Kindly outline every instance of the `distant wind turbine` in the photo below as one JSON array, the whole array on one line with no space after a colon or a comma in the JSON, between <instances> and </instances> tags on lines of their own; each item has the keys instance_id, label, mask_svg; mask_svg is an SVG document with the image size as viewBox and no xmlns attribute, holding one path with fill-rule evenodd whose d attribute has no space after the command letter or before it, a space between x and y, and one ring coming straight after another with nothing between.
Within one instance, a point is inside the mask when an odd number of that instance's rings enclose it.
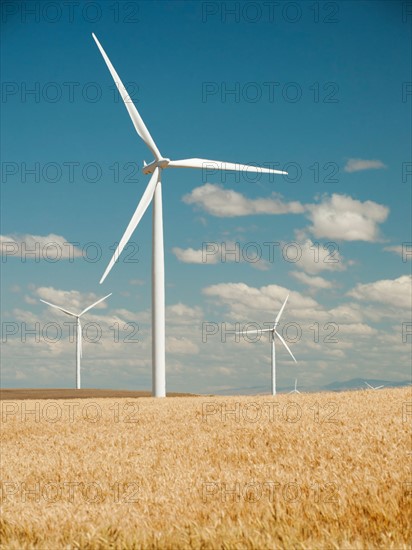
<instances>
[{"instance_id":1,"label":"distant wind turbine","mask_svg":"<svg viewBox=\"0 0 412 550\"><path fill-rule=\"evenodd\" d=\"M164 397L166 393L165 352L165 299L164 266L163 223L162 208L162 189L161 182L163 170L167 168L194 168L201 169L211 166L215 169L241 171L245 169L255 172L278 174L288 174L283 171L254 166L217 161L213 161L197 158L192 158L181 160L172 160L162 156L147 128L108 57L102 47L96 36L92 35L111 74L131 118L136 131L151 151L155 160L148 164L144 161L143 174L153 174L117 248L100 281L103 282L126 245L150 204L153 200L153 216L152 231L153 235L152 254L152 392L155 397Z\"/></svg>"},{"instance_id":2,"label":"distant wind turbine","mask_svg":"<svg viewBox=\"0 0 412 550\"><path fill-rule=\"evenodd\" d=\"M111 293L106 296L100 299L85 309L79 314L76 314L65 309L61 307L50 303L44 300L40 299L40 301L46 304L63 312L68 315L77 318L76 343L76 389L80 389L81 385L80 374L80 362L82 355L82 330L81 326L80 317L85 313L104 300L113 294Z\"/></svg>"},{"instance_id":3,"label":"distant wind turbine","mask_svg":"<svg viewBox=\"0 0 412 550\"><path fill-rule=\"evenodd\" d=\"M271 336L271 389L272 395L276 395L276 365L275 342L275 335L278 337L289 353L296 364L297 362L283 337L278 333L276 329L279 323L280 318L282 314L290 294L288 294L275 320L274 324L272 328L257 330L253 330L244 332L242 331L236 333L239 334L259 334L262 332L269 332Z\"/></svg>"},{"instance_id":4,"label":"distant wind turbine","mask_svg":"<svg viewBox=\"0 0 412 550\"><path fill-rule=\"evenodd\" d=\"M298 394L302 393L298 390L297 389L297 379L295 379L295 385L294 389L287 393L290 393L288 394L295 393L300 393Z\"/></svg>"},{"instance_id":5,"label":"distant wind turbine","mask_svg":"<svg viewBox=\"0 0 412 550\"><path fill-rule=\"evenodd\" d=\"M377 390L380 389L384 387L384 385L379 385L381 386L374 387L367 382L365 380L365 383L369 388L373 390Z\"/></svg>"}]
</instances>

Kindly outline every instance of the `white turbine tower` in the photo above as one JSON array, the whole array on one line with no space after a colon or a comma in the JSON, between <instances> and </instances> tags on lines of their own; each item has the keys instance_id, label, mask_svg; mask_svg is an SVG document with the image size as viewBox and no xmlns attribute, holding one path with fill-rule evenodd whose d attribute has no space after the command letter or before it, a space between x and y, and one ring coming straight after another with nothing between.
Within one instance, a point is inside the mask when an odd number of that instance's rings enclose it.
<instances>
[{"instance_id":1,"label":"white turbine tower","mask_svg":"<svg viewBox=\"0 0 412 550\"><path fill-rule=\"evenodd\" d=\"M365 383L369 388L373 390L377 390L382 388L385 386L383 385L382 385L375 387L371 385L367 382L365 380Z\"/></svg>"},{"instance_id":2,"label":"white turbine tower","mask_svg":"<svg viewBox=\"0 0 412 550\"><path fill-rule=\"evenodd\" d=\"M300 393L298 394L302 393L298 390L297 389L297 379L295 379L295 385L294 389L287 393L290 393L288 394L295 393Z\"/></svg>"},{"instance_id":3,"label":"white turbine tower","mask_svg":"<svg viewBox=\"0 0 412 550\"><path fill-rule=\"evenodd\" d=\"M271 389L272 395L276 395L276 364L275 341L275 335L278 337L289 353L296 364L297 362L283 337L278 333L276 329L279 323L280 318L282 314L289 296L288 294L275 320L274 324L272 328L257 330L246 331L246 333L242 331L236 334L259 334L262 332L269 332L271 336Z\"/></svg>"},{"instance_id":4,"label":"white turbine tower","mask_svg":"<svg viewBox=\"0 0 412 550\"><path fill-rule=\"evenodd\" d=\"M287 174L287 172L260 167L194 158L179 160L171 160L162 156L112 64L95 35L92 34L123 100L126 108L131 118L136 131L151 151L155 160L148 164L144 161L143 174L153 174L117 248L100 281L102 283L112 268L125 246L128 242L148 207L153 199L153 216L152 231L153 235L152 252L152 392L155 397L164 397L166 393L165 352L165 300L164 267L163 225L162 212L162 171L167 168L194 168L201 169L211 165L214 169L242 171L246 169L255 172L278 174Z\"/></svg>"},{"instance_id":5,"label":"white turbine tower","mask_svg":"<svg viewBox=\"0 0 412 550\"><path fill-rule=\"evenodd\" d=\"M111 293L106 296L100 299L85 309L79 314L76 314L65 309L61 307L48 302L44 300L39 300L48 305L61 311L70 316L75 317L77 321L76 325L76 389L80 389L81 384L80 373L80 361L82 357L82 330L81 326L80 317L85 313L104 300L113 294Z\"/></svg>"}]
</instances>

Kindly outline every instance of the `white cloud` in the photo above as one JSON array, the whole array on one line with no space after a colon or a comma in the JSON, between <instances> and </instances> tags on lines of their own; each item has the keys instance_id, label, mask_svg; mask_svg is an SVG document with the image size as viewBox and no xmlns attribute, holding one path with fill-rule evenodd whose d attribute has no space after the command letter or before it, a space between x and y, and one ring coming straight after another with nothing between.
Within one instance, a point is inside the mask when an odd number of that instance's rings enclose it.
<instances>
[{"instance_id":1,"label":"white cloud","mask_svg":"<svg viewBox=\"0 0 412 550\"><path fill-rule=\"evenodd\" d=\"M308 229L318 238L325 238L351 241L355 240L368 241L377 241L379 238L379 231L378 224L385 221L389 212L389 208L372 201L361 202L346 195L333 194L331 197L324 197L321 203L306 206L309 213L309 218L312 224Z\"/></svg>"},{"instance_id":2,"label":"white cloud","mask_svg":"<svg viewBox=\"0 0 412 550\"><path fill-rule=\"evenodd\" d=\"M330 353L333 349L337 357L342 356L342 350L369 349L370 343L369 338L373 338L380 334L379 330L367 321L369 315L365 313L369 304L360 304L356 302L349 302L328 310L306 294L292 291L285 310L280 321L280 331L289 323L296 323L302 328L302 338L294 344L301 364L306 353ZM214 312L214 321L225 322L226 331L234 330L239 322L241 330L249 323L256 323L262 328L269 322L273 321L289 291L285 288L277 285L270 285L259 288L254 288L242 283L223 283L203 288L203 294L211 298L216 305L224 308L224 312L219 314ZM313 342L314 324L318 324L319 342ZM246 353L249 342L243 341ZM399 319L399 308L397 308L397 316ZM221 330L223 335L224 328L222 324ZM334 344L329 339L337 340ZM261 340L266 341L263 335Z\"/></svg>"},{"instance_id":3,"label":"white cloud","mask_svg":"<svg viewBox=\"0 0 412 550\"><path fill-rule=\"evenodd\" d=\"M251 287L244 283L221 283L207 287L202 290L203 294L214 299L220 305L226 306L229 310L228 317L231 317L234 321L239 319L255 321L262 323L272 319L276 315L288 294L290 295L287 307L288 312L291 316L296 315L303 317L310 318L319 313L320 305L312 298L304 295L296 291L291 291L284 287L277 285L270 285L259 288Z\"/></svg>"},{"instance_id":4,"label":"white cloud","mask_svg":"<svg viewBox=\"0 0 412 550\"><path fill-rule=\"evenodd\" d=\"M364 316L363 314L363 310L358 303L346 303L338 306L329 310L329 313L331 317L331 320L339 324L343 323L350 324L354 324L358 323L362 321Z\"/></svg>"},{"instance_id":5,"label":"white cloud","mask_svg":"<svg viewBox=\"0 0 412 550\"><path fill-rule=\"evenodd\" d=\"M356 287L348 292L347 295L363 301L368 301L379 302L394 307L411 309L412 276L408 275L404 275L396 279L379 280L372 283L363 284L359 283Z\"/></svg>"},{"instance_id":6,"label":"white cloud","mask_svg":"<svg viewBox=\"0 0 412 550\"><path fill-rule=\"evenodd\" d=\"M202 318L202 310L199 306L191 307L180 302L166 307L166 320L172 324L191 324L196 321L200 321Z\"/></svg>"},{"instance_id":7,"label":"white cloud","mask_svg":"<svg viewBox=\"0 0 412 550\"><path fill-rule=\"evenodd\" d=\"M252 268L264 271L270 270L270 262L261 257L262 253L261 249L257 243L249 243L252 245L244 251L240 242L224 241L226 242L204 242L202 249L196 249L190 248L184 249L177 247L172 248L172 253L176 256L179 261L189 264L205 264L214 265L218 263L227 263L231 262L242 263L248 263Z\"/></svg>"},{"instance_id":8,"label":"white cloud","mask_svg":"<svg viewBox=\"0 0 412 550\"><path fill-rule=\"evenodd\" d=\"M402 246L400 245L395 245L391 246L387 246L383 248L383 250L388 252L392 252L400 256L402 256Z\"/></svg>"},{"instance_id":9,"label":"white cloud","mask_svg":"<svg viewBox=\"0 0 412 550\"><path fill-rule=\"evenodd\" d=\"M396 254L402 257L402 261L406 263L409 259L410 262L412 259L412 242L405 242L400 245L387 246L383 248L384 251L391 252Z\"/></svg>"},{"instance_id":10,"label":"white cloud","mask_svg":"<svg viewBox=\"0 0 412 550\"><path fill-rule=\"evenodd\" d=\"M292 256L297 255L296 259L293 263L310 275L314 275L322 271L342 271L346 270L347 266L342 257L339 250L339 246L335 243L315 243L307 237L306 240L294 243L283 243L283 249L282 253L285 260L290 261L288 258L290 248Z\"/></svg>"},{"instance_id":11,"label":"white cloud","mask_svg":"<svg viewBox=\"0 0 412 550\"><path fill-rule=\"evenodd\" d=\"M176 337L170 336L166 338L166 350L168 353L183 354L196 354L200 351L197 345L186 337Z\"/></svg>"},{"instance_id":12,"label":"white cloud","mask_svg":"<svg viewBox=\"0 0 412 550\"><path fill-rule=\"evenodd\" d=\"M378 225L386 220L389 213L389 208L370 200L363 202L346 195L333 194L324 196L320 203L308 204L304 205L298 201L284 202L280 196L274 196L267 198L249 199L240 193L233 190L226 190L218 185L208 183L183 196L183 201L187 204L193 204L201 208L210 214L219 217L230 217L261 214L301 214L306 213L312 225L307 228L315 237L322 238L345 240L377 241L379 237L379 229ZM184 255L180 248L175 252ZM196 252L192 250L190 254L194 257ZM200 263L199 257L196 263Z\"/></svg>"},{"instance_id":13,"label":"white cloud","mask_svg":"<svg viewBox=\"0 0 412 550\"><path fill-rule=\"evenodd\" d=\"M310 276L305 273L295 271L290 273L294 278L303 283L315 289L326 289L333 288L333 283L319 276Z\"/></svg>"},{"instance_id":14,"label":"white cloud","mask_svg":"<svg viewBox=\"0 0 412 550\"><path fill-rule=\"evenodd\" d=\"M206 250L202 249L196 249L190 248L184 249L177 247L172 248L172 253L176 256L178 260L184 263L193 264L215 264L218 262L219 256L218 254L206 254Z\"/></svg>"},{"instance_id":15,"label":"white cloud","mask_svg":"<svg viewBox=\"0 0 412 550\"><path fill-rule=\"evenodd\" d=\"M267 271L271 269L271 262L268 261L262 258L261 258L256 261L252 261L248 262L251 267L260 271Z\"/></svg>"},{"instance_id":16,"label":"white cloud","mask_svg":"<svg viewBox=\"0 0 412 550\"><path fill-rule=\"evenodd\" d=\"M360 323L344 324L340 323L338 326L338 334L352 335L363 336L369 336L377 334L378 330L364 323Z\"/></svg>"},{"instance_id":17,"label":"white cloud","mask_svg":"<svg viewBox=\"0 0 412 550\"><path fill-rule=\"evenodd\" d=\"M182 198L186 204L194 204L210 214L219 217L231 217L261 214L271 214L304 213L304 207L300 202L296 201L288 203L284 202L280 196L274 196L267 198L250 199L239 193L233 190L227 190L218 185L207 183L204 185L196 188Z\"/></svg>"},{"instance_id":18,"label":"white cloud","mask_svg":"<svg viewBox=\"0 0 412 550\"><path fill-rule=\"evenodd\" d=\"M167 306L165 312L166 318L166 322L168 326L168 334L176 325L181 326L185 325L189 327L193 327L202 320L203 316L202 310L199 306L191 307L180 302L175 304ZM139 312L134 312L124 308L113 310L112 314L118 317L122 322L135 321L145 325L150 325L152 321L152 317L150 308Z\"/></svg>"},{"instance_id":19,"label":"white cloud","mask_svg":"<svg viewBox=\"0 0 412 550\"><path fill-rule=\"evenodd\" d=\"M366 170L371 169L383 169L388 167L380 160L367 160L363 159L349 158L344 168L344 171L349 173Z\"/></svg>"},{"instance_id":20,"label":"white cloud","mask_svg":"<svg viewBox=\"0 0 412 550\"><path fill-rule=\"evenodd\" d=\"M45 236L25 234L23 235L0 235L0 247L2 256L11 257L21 257L38 261L43 260L53 262L63 259L66 260L78 257L82 257L82 250L74 246L62 236L51 234Z\"/></svg>"},{"instance_id":21,"label":"white cloud","mask_svg":"<svg viewBox=\"0 0 412 550\"><path fill-rule=\"evenodd\" d=\"M126 323L129 322L138 322L144 324L148 324L150 321L150 315L146 314L146 312L133 312L124 308L120 308L112 311L112 317L118 321Z\"/></svg>"}]
</instances>

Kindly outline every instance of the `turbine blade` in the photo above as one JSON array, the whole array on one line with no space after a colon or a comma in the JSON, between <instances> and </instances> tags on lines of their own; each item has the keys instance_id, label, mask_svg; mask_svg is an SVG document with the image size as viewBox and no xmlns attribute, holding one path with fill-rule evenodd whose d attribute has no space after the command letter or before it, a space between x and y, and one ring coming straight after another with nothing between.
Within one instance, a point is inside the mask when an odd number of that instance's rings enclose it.
<instances>
[{"instance_id":1,"label":"turbine blade","mask_svg":"<svg viewBox=\"0 0 412 550\"><path fill-rule=\"evenodd\" d=\"M365 381L365 383L370 389L374 389L373 388L369 383Z\"/></svg>"},{"instance_id":2,"label":"turbine blade","mask_svg":"<svg viewBox=\"0 0 412 550\"><path fill-rule=\"evenodd\" d=\"M170 168L193 168L204 169L227 170L232 170L239 171L248 170L254 172L262 173L285 174L288 172L256 166L220 161L210 160L195 158L189 158L191 159L175 160L170 161L167 167Z\"/></svg>"},{"instance_id":3,"label":"turbine blade","mask_svg":"<svg viewBox=\"0 0 412 550\"><path fill-rule=\"evenodd\" d=\"M375 387L376 390L379 389L383 388L384 386L385 385L381 385L377 387Z\"/></svg>"},{"instance_id":4,"label":"turbine blade","mask_svg":"<svg viewBox=\"0 0 412 550\"><path fill-rule=\"evenodd\" d=\"M135 128L138 134L146 144L152 152L156 160L158 160L162 157L155 143L136 108L123 84L108 57L94 33L91 33L101 53L122 98L126 108L131 118Z\"/></svg>"},{"instance_id":5,"label":"turbine blade","mask_svg":"<svg viewBox=\"0 0 412 550\"><path fill-rule=\"evenodd\" d=\"M276 327L278 323L285 307L287 301L289 297L289 294L288 294L277 316L275 320L275 325Z\"/></svg>"},{"instance_id":6,"label":"turbine blade","mask_svg":"<svg viewBox=\"0 0 412 550\"><path fill-rule=\"evenodd\" d=\"M296 364L297 362L297 361L294 356L287 344L286 342L280 334L279 334L276 330L275 333L281 341L291 356L295 362Z\"/></svg>"},{"instance_id":7,"label":"turbine blade","mask_svg":"<svg viewBox=\"0 0 412 550\"><path fill-rule=\"evenodd\" d=\"M70 316L77 317L77 315L61 307L50 303L44 300L40 299L40 301L46 304L63 312Z\"/></svg>"},{"instance_id":8,"label":"turbine blade","mask_svg":"<svg viewBox=\"0 0 412 550\"><path fill-rule=\"evenodd\" d=\"M127 243L148 207L153 197L159 177L159 168L155 168L154 172L138 205L115 252L112 257L100 281L100 285L103 282Z\"/></svg>"},{"instance_id":9,"label":"turbine blade","mask_svg":"<svg viewBox=\"0 0 412 550\"><path fill-rule=\"evenodd\" d=\"M103 301L107 298L113 294L111 293L106 296L100 299L91 305L89 306L85 309L79 314L79 317L83 315L86 312L95 306L99 303Z\"/></svg>"},{"instance_id":10,"label":"turbine blade","mask_svg":"<svg viewBox=\"0 0 412 550\"><path fill-rule=\"evenodd\" d=\"M266 332L270 332L274 329L269 329L270 328L266 329L254 330L246 331L238 331L234 334L238 335L242 335L247 334L247 335L260 334Z\"/></svg>"}]
</instances>

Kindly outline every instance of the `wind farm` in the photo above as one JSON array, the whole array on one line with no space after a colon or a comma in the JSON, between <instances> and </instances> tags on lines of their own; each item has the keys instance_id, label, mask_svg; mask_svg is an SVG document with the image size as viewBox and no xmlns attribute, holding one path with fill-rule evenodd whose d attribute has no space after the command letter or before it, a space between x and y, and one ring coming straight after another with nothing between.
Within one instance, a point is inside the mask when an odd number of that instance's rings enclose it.
<instances>
[{"instance_id":1,"label":"wind farm","mask_svg":"<svg viewBox=\"0 0 412 550\"><path fill-rule=\"evenodd\" d=\"M46 2L2 2L2 64L1 308L0 415L1 419L0 550L411 550L412 399L411 356L412 333L410 211L412 174L410 112L412 98L410 56L412 10L406 2L309 2L173 2Z\"/></svg>"}]
</instances>

